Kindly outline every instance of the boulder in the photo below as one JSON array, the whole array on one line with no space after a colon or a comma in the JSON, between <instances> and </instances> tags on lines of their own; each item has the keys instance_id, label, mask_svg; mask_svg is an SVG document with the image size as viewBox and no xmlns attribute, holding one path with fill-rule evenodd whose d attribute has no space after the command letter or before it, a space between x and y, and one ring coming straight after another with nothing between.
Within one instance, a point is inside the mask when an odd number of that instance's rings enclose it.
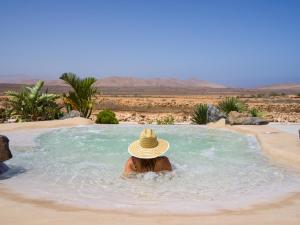
<instances>
[{"instance_id":1,"label":"boulder","mask_svg":"<svg viewBox=\"0 0 300 225\"><path fill-rule=\"evenodd\" d=\"M9 167L2 162L0 162L0 175L5 172L8 171Z\"/></svg>"},{"instance_id":2,"label":"boulder","mask_svg":"<svg viewBox=\"0 0 300 225\"><path fill-rule=\"evenodd\" d=\"M2 135L0 135L0 162L3 162L12 158L12 156L11 152L9 148L9 140L6 136Z\"/></svg>"},{"instance_id":3,"label":"boulder","mask_svg":"<svg viewBox=\"0 0 300 225\"><path fill-rule=\"evenodd\" d=\"M227 122L232 125L263 125L268 124L268 121L258 117L253 117L248 113L242 113L234 111L233 111L228 114Z\"/></svg>"},{"instance_id":4,"label":"boulder","mask_svg":"<svg viewBox=\"0 0 300 225\"><path fill-rule=\"evenodd\" d=\"M207 124L208 127L217 128L224 128L226 124L226 122L224 118L221 118L221 119L215 122L211 122Z\"/></svg>"},{"instance_id":5,"label":"boulder","mask_svg":"<svg viewBox=\"0 0 300 225\"><path fill-rule=\"evenodd\" d=\"M71 110L70 112L64 114L60 119L63 119L61 120L66 119L72 118L79 117L81 116L80 112L75 110Z\"/></svg>"},{"instance_id":6,"label":"boulder","mask_svg":"<svg viewBox=\"0 0 300 225\"><path fill-rule=\"evenodd\" d=\"M226 114L220 111L216 106L209 104L208 107L208 113L207 111L208 117L208 122L214 122L218 121L223 118L226 118Z\"/></svg>"}]
</instances>

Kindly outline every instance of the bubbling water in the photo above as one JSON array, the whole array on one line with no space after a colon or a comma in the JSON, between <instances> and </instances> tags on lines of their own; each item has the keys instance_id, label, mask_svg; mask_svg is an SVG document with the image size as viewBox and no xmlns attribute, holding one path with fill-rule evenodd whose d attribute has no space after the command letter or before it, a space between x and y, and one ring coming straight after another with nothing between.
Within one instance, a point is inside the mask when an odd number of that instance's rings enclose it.
<instances>
[{"instance_id":1,"label":"bubbling water","mask_svg":"<svg viewBox=\"0 0 300 225\"><path fill-rule=\"evenodd\" d=\"M293 171L275 164L263 155L254 137L226 131L210 129L200 126L181 125L175 126L149 126L157 132L158 137L168 140L170 144L170 149L167 153L174 169L172 172L159 174L153 173L138 174L134 179L127 179L122 176L123 167L129 156L127 149L128 145L138 137L140 132L144 127L136 125L95 125L70 128L52 129L37 136L33 135L35 144L29 151L27 145L16 147L13 141L11 147L14 152L14 158L7 163L12 169L4 175L8 178L0 180L4 185L17 192L30 196L83 207L100 209L132 211L146 213L190 213L213 212L224 209L234 209L248 207L255 204L269 201L300 190L300 175ZM21 167L22 173L16 173ZM27 134L29 140L31 134Z\"/></svg>"}]
</instances>

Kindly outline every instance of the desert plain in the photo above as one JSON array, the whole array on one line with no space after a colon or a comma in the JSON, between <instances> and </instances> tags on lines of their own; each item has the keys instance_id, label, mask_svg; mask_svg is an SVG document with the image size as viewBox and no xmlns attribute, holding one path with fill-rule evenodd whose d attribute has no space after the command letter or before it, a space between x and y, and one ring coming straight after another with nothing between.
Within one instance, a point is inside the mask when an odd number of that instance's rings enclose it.
<instances>
[{"instance_id":1,"label":"desert plain","mask_svg":"<svg viewBox=\"0 0 300 225\"><path fill-rule=\"evenodd\" d=\"M233 96L237 97L247 104L249 108L256 107L261 113L262 117L271 122L300 122L300 84L280 84L263 87L251 88L229 88L214 84L207 84L202 81L183 81L174 79L170 80L145 79L110 77L98 80L96 84L99 93L95 98L95 104L91 119L95 120L97 113L104 109L110 109L114 111L121 122L134 122L142 124L146 124L155 123L157 120L171 115L176 123L190 123L194 107L199 103L216 104L227 96ZM7 107L7 98L4 93L9 90L19 90L26 85L33 85L35 81L26 81L17 83L0 83L0 108ZM44 89L52 93L62 94L69 91L69 87L60 81L46 81Z\"/></svg>"}]
</instances>

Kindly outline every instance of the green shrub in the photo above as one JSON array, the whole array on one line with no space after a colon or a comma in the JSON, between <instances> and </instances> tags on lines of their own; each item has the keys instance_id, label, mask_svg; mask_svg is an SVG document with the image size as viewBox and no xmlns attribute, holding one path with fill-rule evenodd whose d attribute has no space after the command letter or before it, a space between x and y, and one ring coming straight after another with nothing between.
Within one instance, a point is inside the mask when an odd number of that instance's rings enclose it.
<instances>
[{"instance_id":1,"label":"green shrub","mask_svg":"<svg viewBox=\"0 0 300 225\"><path fill-rule=\"evenodd\" d=\"M6 95L9 96L8 103L8 110L10 115L18 118L22 121L28 121L47 120L58 119L62 115L61 111L61 107L55 102L59 97L59 95L51 94L47 93L47 91L43 93L42 90L44 83L43 81L39 81L32 87L25 87L19 92L10 91L6 92Z\"/></svg>"},{"instance_id":2,"label":"green shrub","mask_svg":"<svg viewBox=\"0 0 300 225\"><path fill-rule=\"evenodd\" d=\"M173 116L171 115L164 117L160 119L157 119L156 122L158 125L173 125L175 120Z\"/></svg>"},{"instance_id":3,"label":"green shrub","mask_svg":"<svg viewBox=\"0 0 300 225\"><path fill-rule=\"evenodd\" d=\"M251 115L251 116L255 117L259 117L262 116L262 112L257 109L257 108L254 107L249 110L248 111Z\"/></svg>"},{"instance_id":4,"label":"green shrub","mask_svg":"<svg viewBox=\"0 0 300 225\"><path fill-rule=\"evenodd\" d=\"M269 96L273 97L280 96L280 94L276 92L272 92L268 94L270 95Z\"/></svg>"},{"instance_id":5,"label":"green shrub","mask_svg":"<svg viewBox=\"0 0 300 225\"><path fill-rule=\"evenodd\" d=\"M100 112L99 112L97 116L96 123L101 124L118 124L119 122L116 117L115 113L110 110L104 110Z\"/></svg>"},{"instance_id":6,"label":"green shrub","mask_svg":"<svg viewBox=\"0 0 300 225\"><path fill-rule=\"evenodd\" d=\"M195 106L192 116L192 122L198 124L206 124L208 120L208 105L206 104L199 104Z\"/></svg>"},{"instance_id":7,"label":"green shrub","mask_svg":"<svg viewBox=\"0 0 300 225\"><path fill-rule=\"evenodd\" d=\"M3 123L7 118L7 110L3 108L0 108L0 123Z\"/></svg>"},{"instance_id":8,"label":"green shrub","mask_svg":"<svg viewBox=\"0 0 300 225\"><path fill-rule=\"evenodd\" d=\"M218 107L219 110L224 112L227 116L231 111L243 112L247 108L244 102L235 97L226 97L225 99L219 102L217 107Z\"/></svg>"},{"instance_id":9,"label":"green shrub","mask_svg":"<svg viewBox=\"0 0 300 225\"><path fill-rule=\"evenodd\" d=\"M265 94L261 93L260 93L256 95L257 98L261 98L265 97Z\"/></svg>"},{"instance_id":10,"label":"green shrub","mask_svg":"<svg viewBox=\"0 0 300 225\"><path fill-rule=\"evenodd\" d=\"M298 94L296 96L300 97L300 93L296 93Z\"/></svg>"}]
</instances>

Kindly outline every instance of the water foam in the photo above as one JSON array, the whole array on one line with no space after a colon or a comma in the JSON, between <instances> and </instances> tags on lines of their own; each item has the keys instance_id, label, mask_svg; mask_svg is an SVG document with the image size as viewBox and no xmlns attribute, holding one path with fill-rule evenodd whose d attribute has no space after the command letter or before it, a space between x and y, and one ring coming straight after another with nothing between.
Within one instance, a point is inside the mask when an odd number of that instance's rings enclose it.
<instances>
[{"instance_id":1,"label":"water foam","mask_svg":"<svg viewBox=\"0 0 300 225\"><path fill-rule=\"evenodd\" d=\"M62 203L100 209L116 209L128 211L133 210L145 213L188 213L213 212L223 209L232 209L248 207L254 204L270 201L296 191L300 191L300 175L293 171L275 164L263 155L254 137L196 126L152 126L161 138L167 139L172 146L167 154L171 161L174 171L170 173L161 174L149 173L137 175L134 179L123 179L122 172L124 164L128 157L127 148L128 144L137 138L139 133L143 127L134 125L100 126L95 125L70 128L44 130L40 132L26 134L28 143L22 147L23 138L21 134L9 134L14 157L8 164L12 169L2 177L1 183L16 191L29 196L47 199Z\"/></svg>"}]
</instances>

